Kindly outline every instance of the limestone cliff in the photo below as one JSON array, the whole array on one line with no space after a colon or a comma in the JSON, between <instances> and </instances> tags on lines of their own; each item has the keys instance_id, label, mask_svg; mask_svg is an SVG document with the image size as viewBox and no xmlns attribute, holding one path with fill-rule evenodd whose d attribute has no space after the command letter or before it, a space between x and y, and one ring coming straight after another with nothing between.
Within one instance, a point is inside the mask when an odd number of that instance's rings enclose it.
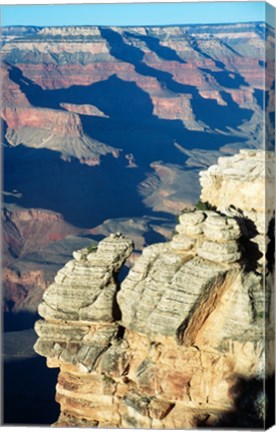
<instances>
[{"instance_id":1,"label":"limestone cliff","mask_svg":"<svg viewBox=\"0 0 276 432\"><path fill-rule=\"evenodd\" d=\"M208 202L222 212L227 212L227 206L233 209L240 210L240 215L252 221L255 225L256 231L263 236L267 231L268 225L273 215L275 206L274 195L274 163L273 152L269 152L249 150L242 150L232 157L220 157L216 165L212 165L207 171L203 171L200 176L200 180L202 188L201 199Z\"/></svg>"},{"instance_id":2,"label":"limestone cliff","mask_svg":"<svg viewBox=\"0 0 276 432\"><path fill-rule=\"evenodd\" d=\"M61 368L55 395L62 409L55 426L87 426L137 428L194 428L201 425L216 426L260 427L264 425L266 405L262 382L273 373L273 313L272 309L273 264L268 250L266 270L260 260L262 254L257 243L257 253L251 255L252 230L248 231L249 221L256 223L259 235L264 235L264 219L265 208L259 205L260 196L254 194L249 212L244 198L257 188L267 160L272 161L272 156L261 152L242 152L233 158L223 159L201 176L203 185L202 198L214 206L212 210L189 210L182 214L171 241L152 245L145 249L121 284L117 275L132 251L132 241L119 233L111 235L100 242L96 248L73 252L74 259L58 272L54 283L45 292L39 311L43 319L37 322L35 328L39 337L35 346L36 352L47 358L48 366ZM235 195L231 195L227 187L227 181L235 181ZM220 176L211 184L211 175L218 172ZM237 166L244 175L233 177ZM273 216L269 209L267 214L271 221ZM223 173L226 166L233 171ZM266 277L266 289L264 293L264 277ZM263 337L266 328L266 345ZM259 217L251 219L253 213ZM263 196L264 188L259 193Z\"/></svg>"}]
</instances>

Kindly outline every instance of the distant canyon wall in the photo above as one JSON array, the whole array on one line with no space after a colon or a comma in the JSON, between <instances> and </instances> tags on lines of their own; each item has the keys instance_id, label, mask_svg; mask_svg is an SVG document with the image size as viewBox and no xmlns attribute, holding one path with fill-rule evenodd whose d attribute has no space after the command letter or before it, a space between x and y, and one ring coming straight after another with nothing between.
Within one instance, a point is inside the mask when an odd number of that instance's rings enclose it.
<instances>
[{"instance_id":1,"label":"distant canyon wall","mask_svg":"<svg viewBox=\"0 0 276 432\"><path fill-rule=\"evenodd\" d=\"M3 60L8 65L9 75L4 71L3 117L11 130L17 130L22 127L29 127L51 130L58 135L69 135L78 136L83 133L78 116L80 112L90 115L99 111L99 106L89 110L69 104L61 104L57 113L44 109L41 114L36 102L44 103L39 96L39 92L45 96L47 91L62 89L71 89L75 86L87 87L108 80L114 75L123 81L135 83L142 91L149 95L152 106L153 114L161 118L179 120L190 130L204 130L208 126L196 110L194 98L203 103L209 100L221 107L236 104L242 108L258 112L260 108L259 92L267 90L270 110L272 109L273 61L269 54L273 47L273 32L263 24L242 24L201 26L151 27L109 27L28 28L6 28L3 32ZM27 101L24 86L28 80L34 85L33 100ZM15 133L9 133L8 140L13 143L12 137ZM66 96L66 91L60 91L60 97ZM264 67L266 71L266 80L264 80ZM266 56L266 65L262 62ZM23 33L18 38L18 31Z\"/></svg>"}]
</instances>

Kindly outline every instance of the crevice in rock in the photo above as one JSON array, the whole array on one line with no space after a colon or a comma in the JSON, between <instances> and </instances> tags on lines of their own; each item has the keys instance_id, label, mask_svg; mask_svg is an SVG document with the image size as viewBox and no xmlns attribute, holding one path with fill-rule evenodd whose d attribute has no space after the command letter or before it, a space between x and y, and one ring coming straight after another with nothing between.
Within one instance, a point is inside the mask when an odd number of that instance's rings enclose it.
<instances>
[{"instance_id":1,"label":"crevice in rock","mask_svg":"<svg viewBox=\"0 0 276 432\"><path fill-rule=\"evenodd\" d=\"M195 337L202 326L208 317L215 308L224 290L226 283L227 277L231 279L231 275L227 274L227 272L223 272L211 278L206 284L203 292L191 309L188 316L183 323L177 330L177 335L178 343L188 345L186 346L193 345Z\"/></svg>"},{"instance_id":2,"label":"crevice in rock","mask_svg":"<svg viewBox=\"0 0 276 432\"><path fill-rule=\"evenodd\" d=\"M119 339L123 339L124 337L125 332L126 328L121 325L119 325L118 329L117 338Z\"/></svg>"},{"instance_id":3,"label":"crevice in rock","mask_svg":"<svg viewBox=\"0 0 276 432\"><path fill-rule=\"evenodd\" d=\"M254 242L254 238L258 235L257 227L253 221L247 218L243 217L234 217L238 224L240 228L242 235L239 240L241 256L241 262L244 263L244 269L246 272L255 271L258 269L258 262L262 257L263 255L259 248L259 244Z\"/></svg>"},{"instance_id":4,"label":"crevice in rock","mask_svg":"<svg viewBox=\"0 0 276 432\"><path fill-rule=\"evenodd\" d=\"M275 262L275 217L273 217L270 221L268 226L268 230L267 234L268 240L266 251L266 267L268 272L272 272L274 268Z\"/></svg>"}]
</instances>

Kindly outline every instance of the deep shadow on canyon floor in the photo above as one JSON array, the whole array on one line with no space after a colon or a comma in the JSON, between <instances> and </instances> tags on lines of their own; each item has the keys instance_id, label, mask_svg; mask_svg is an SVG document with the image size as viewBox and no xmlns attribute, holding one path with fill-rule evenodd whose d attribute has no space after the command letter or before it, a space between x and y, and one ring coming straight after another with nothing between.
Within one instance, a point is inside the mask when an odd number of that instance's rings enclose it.
<instances>
[{"instance_id":1,"label":"deep shadow on canyon floor","mask_svg":"<svg viewBox=\"0 0 276 432\"><path fill-rule=\"evenodd\" d=\"M37 337L33 329L34 322L37 320L38 314L20 312L7 320L7 314L4 314L5 333L2 336L2 353L3 357L2 366L2 390L3 394L2 401L2 423L6 425L49 425L57 419L59 411L59 406L55 401L55 388L57 381L58 369L51 369L46 366L46 359L39 356L34 352L33 347Z\"/></svg>"},{"instance_id":2,"label":"deep shadow on canyon floor","mask_svg":"<svg viewBox=\"0 0 276 432\"><path fill-rule=\"evenodd\" d=\"M4 391L5 396L3 406L3 423L11 425L26 425L30 424L35 425L49 425L57 419L59 412L59 406L55 401L55 388L57 381L58 370L47 368L45 358L36 357L35 358L15 360L3 363Z\"/></svg>"}]
</instances>

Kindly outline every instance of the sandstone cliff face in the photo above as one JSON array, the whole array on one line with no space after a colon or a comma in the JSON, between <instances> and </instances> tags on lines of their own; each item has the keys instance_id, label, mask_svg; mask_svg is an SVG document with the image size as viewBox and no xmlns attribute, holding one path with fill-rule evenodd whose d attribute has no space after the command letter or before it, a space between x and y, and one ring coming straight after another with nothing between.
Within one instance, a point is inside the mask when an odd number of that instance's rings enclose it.
<instances>
[{"instance_id":1,"label":"sandstone cliff face","mask_svg":"<svg viewBox=\"0 0 276 432\"><path fill-rule=\"evenodd\" d=\"M99 243L97 248L76 251L73 255L74 259L58 272L54 283L46 291L38 311L44 319L37 322L35 328L39 337L35 346L35 351L47 358L48 367L60 367L56 397L62 409L56 426L88 426L138 428L194 428L200 425L233 425L232 411L240 426L255 427L263 424L265 413L263 390L252 393L250 383L258 383L261 389L263 380L273 372L271 357L273 350L273 318L270 306L273 272L268 265L266 274L267 282L265 296L263 290L263 268L253 256L248 267L248 253L244 223L249 217L237 217L218 210L199 210L182 213L171 241L146 247L122 283L118 283L118 274L133 248L131 240L119 233L111 235ZM240 168L250 166L259 172L264 163L263 153L249 153L241 152L239 156ZM219 199L225 198L224 204L228 206L232 204L225 192L226 180L219 183L216 190ZM252 179L242 179L243 191L250 192ZM264 344L264 328L265 318L267 327L266 348ZM255 210L262 214L256 203Z\"/></svg>"},{"instance_id":2,"label":"sandstone cliff face","mask_svg":"<svg viewBox=\"0 0 276 432\"><path fill-rule=\"evenodd\" d=\"M23 127L27 127L35 129L38 128L49 130L54 134L60 135L62 137L66 135L74 137L78 137L82 132L81 122L77 115L71 113L47 109L27 108L23 109L6 107L3 111L3 117L10 129L19 129Z\"/></svg>"},{"instance_id":3,"label":"sandstone cliff face","mask_svg":"<svg viewBox=\"0 0 276 432\"><path fill-rule=\"evenodd\" d=\"M262 66L258 67L258 57L263 55L264 46L262 42L262 37L265 31L265 25L247 24L218 26L202 26L198 28L194 26L162 27L153 27L109 28L114 32L121 35L127 44L132 44L145 52L148 63L155 67L163 59L164 70L170 70L174 75L183 76L183 68L188 75L189 84L203 84L208 87L208 81L198 67L208 67L217 70L221 61L233 72L237 70L253 85L259 86L262 80ZM78 27L69 27L65 29L61 28L41 28L29 39L27 35L21 39L14 37L6 41L3 51L6 58L10 61L16 59L17 63L22 65L28 77L47 88L70 86L77 83L87 84L91 83L91 75L96 78L106 72L98 68L103 59L110 68L114 61L109 44L99 27L89 27L85 29ZM83 73L76 77L76 69L67 66L72 62L72 54L77 54ZM154 48L159 46L154 44L154 40L160 41L159 45L162 49L157 53ZM50 74L60 62L60 73ZM119 70L126 70L128 62L122 62ZM269 28L267 40L272 43L271 32ZM172 50L176 51L179 56L169 57ZM47 63L47 68L42 67L42 63ZM92 66L96 75L91 73ZM183 64L178 63L182 58ZM12 28L6 31L13 32Z\"/></svg>"},{"instance_id":4,"label":"sandstone cliff face","mask_svg":"<svg viewBox=\"0 0 276 432\"><path fill-rule=\"evenodd\" d=\"M216 165L211 166L208 170L201 173L200 180L202 188L201 197L202 201L207 201L214 206L220 211L227 214L232 212L236 218L243 221L243 231L259 249L261 253L260 258L262 261L269 241L267 234L275 209L274 184L275 179L274 166L274 153L267 151L241 150L240 153L232 157L220 157Z\"/></svg>"},{"instance_id":5,"label":"sandstone cliff face","mask_svg":"<svg viewBox=\"0 0 276 432\"><path fill-rule=\"evenodd\" d=\"M256 230L261 234L265 234L274 211L274 156L273 152L242 150L238 154L232 157L220 157L216 165L212 165L208 170L201 173L200 182L202 187L201 198L202 201L207 201L222 212L232 211L226 208L230 205L238 210L240 209L240 214L253 221L256 226ZM250 189L247 185L250 184Z\"/></svg>"}]
</instances>

